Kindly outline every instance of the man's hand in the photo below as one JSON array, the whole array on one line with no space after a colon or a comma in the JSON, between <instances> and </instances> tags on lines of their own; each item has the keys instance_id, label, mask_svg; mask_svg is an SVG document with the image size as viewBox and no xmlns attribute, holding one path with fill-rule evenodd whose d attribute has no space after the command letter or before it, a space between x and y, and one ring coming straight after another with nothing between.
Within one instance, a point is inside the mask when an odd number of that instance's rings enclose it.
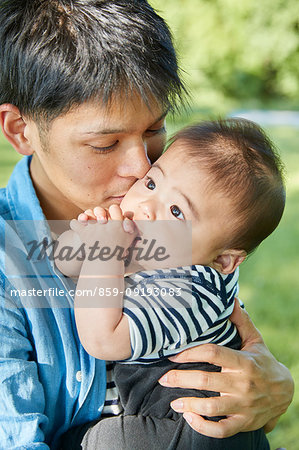
<instances>
[{"instance_id":1,"label":"man's hand","mask_svg":"<svg viewBox=\"0 0 299 450\"><path fill-rule=\"evenodd\" d=\"M171 404L172 408L181 413L193 429L205 435L217 438L229 437L239 432L251 431L263 427L267 433L273 429L278 419L287 409L292 399L294 390L294 384L290 373L286 367L277 362L266 346L259 332L255 327L246 312L242 310L236 300L234 311L230 319L237 327L242 340L242 349L239 351L212 344L201 345L185 351L169 359L178 363L204 361L223 367L221 372L187 371L170 371L158 381L164 386L200 389L220 392L220 397L202 398L179 398ZM221 415L227 417L217 422L205 420L202 416L218 416Z\"/></svg>"}]
</instances>

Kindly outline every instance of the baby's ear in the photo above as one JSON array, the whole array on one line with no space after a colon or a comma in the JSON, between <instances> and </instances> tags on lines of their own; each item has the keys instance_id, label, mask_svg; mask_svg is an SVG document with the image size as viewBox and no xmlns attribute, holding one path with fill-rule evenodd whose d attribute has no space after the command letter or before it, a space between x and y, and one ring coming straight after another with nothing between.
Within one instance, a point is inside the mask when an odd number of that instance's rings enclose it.
<instances>
[{"instance_id":1,"label":"baby's ear","mask_svg":"<svg viewBox=\"0 0 299 450\"><path fill-rule=\"evenodd\" d=\"M214 268L218 271L224 274L229 274L235 271L238 266L246 259L247 254L245 250L241 250L229 249L230 250L225 250L222 254L218 255L213 261L212 266Z\"/></svg>"}]
</instances>

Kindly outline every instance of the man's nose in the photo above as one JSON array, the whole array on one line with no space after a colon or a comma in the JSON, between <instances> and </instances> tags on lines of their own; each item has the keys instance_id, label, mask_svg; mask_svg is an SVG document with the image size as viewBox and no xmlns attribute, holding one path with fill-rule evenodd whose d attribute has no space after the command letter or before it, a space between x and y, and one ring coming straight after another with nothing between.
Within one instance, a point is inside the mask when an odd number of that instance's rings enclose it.
<instances>
[{"instance_id":1,"label":"man's nose","mask_svg":"<svg viewBox=\"0 0 299 450\"><path fill-rule=\"evenodd\" d=\"M141 178L145 175L150 168L150 161L147 155L147 150L146 143L141 140L141 141L133 145L125 152L123 164L119 168L118 172L120 176L124 177L128 177Z\"/></svg>"}]
</instances>

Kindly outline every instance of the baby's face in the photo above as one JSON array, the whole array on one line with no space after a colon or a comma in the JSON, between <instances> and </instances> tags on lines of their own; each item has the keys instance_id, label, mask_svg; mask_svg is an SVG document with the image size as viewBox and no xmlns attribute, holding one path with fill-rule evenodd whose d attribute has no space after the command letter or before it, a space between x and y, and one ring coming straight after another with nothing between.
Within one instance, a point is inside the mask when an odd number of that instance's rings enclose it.
<instances>
[{"instance_id":1,"label":"baby's face","mask_svg":"<svg viewBox=\"0 0 299 450\"><path fill-rule=\"evenodd\" d=\"M195 162L185 155L184 149L180 143L176 142L160 157L147 173L145 177L137 181L128 192L120 205L123 212L130 212L135 221L154 221L159 220L180 221L182 225L186 224L186 233L188 223L192 222L192 263L209 265L222 249L227 238L232 217L230 200L220 192L216 192L210 187L209 176L206 170L200 170L199 163Z\"/></svg>"}]
</instances>

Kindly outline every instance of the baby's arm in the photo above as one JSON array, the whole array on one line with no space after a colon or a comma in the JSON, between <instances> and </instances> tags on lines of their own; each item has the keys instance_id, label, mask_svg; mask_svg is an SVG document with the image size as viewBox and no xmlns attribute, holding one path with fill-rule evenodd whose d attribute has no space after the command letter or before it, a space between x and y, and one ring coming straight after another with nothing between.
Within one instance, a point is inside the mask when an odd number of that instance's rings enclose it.
<instances>
[{"instance_id":1,"label":"baby's arm","mask_svg":"<svg viewBox=\"0 0 299 450\"><path fill-rule=\"evenodd\" d=\"M79 251L82 247L83 243L79 235L74 230L70 229L61 234L56 240L55 249L55 264L62 274L72 278L76 282L81 270L86 249ZM82 224L87 225L88 221L95 220L99 220L106 222L108 219L109 214L103 207L97 207L93 210L89 209L79 215L78 219ZM70 259L65 257L68 248L72 248L72 253L78 255L74 258Z\"/></svg>"},{"instance_id":2,"label":"baby's arm","mask_svg":"<svg viewBox=\"0 0 299 450\"><path fill-rule=\"evenodd\" d=\"M97 358L107 360L122 360L131 356L131 350L128 320L123 314L124 274L124 261L119 259L116 254L108 260L84 258L75 295L75 317L80 341L88 353ZM136 234L134 224L128 219L124 219L121 210L116 204L109 208L110 219L107 223L98 223L83 225L76 221L71 222L72 229L78 233L83 242L89 245L97 241L112 251L118 246L128 249Z\"/></svg>"},{"instance_id":3,"label":"baby's arm","mask_svg":"<svg viewBox=\"0 0 299 450\"><path fill-rule=\"evenodd\" d=\"M76 258L69 260L63 257L63 253L65 248L71 248L74 253L78 249L79 249L82 244L81 240L77 233L72 230L68 230L63 233L56 239L55 252L55 264L61 273L69 277L76 279L79 275L82 265L82 260Z\"/></svg>"}]
</instances>

